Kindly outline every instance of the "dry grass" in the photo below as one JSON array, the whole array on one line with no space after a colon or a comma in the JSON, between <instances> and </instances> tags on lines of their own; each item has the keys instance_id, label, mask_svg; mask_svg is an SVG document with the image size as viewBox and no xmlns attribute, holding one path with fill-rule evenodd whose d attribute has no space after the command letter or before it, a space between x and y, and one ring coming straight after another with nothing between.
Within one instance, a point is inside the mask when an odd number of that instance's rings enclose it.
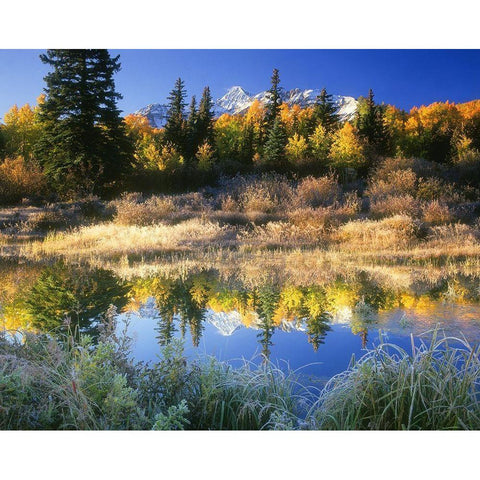
<instances>
[{"instance_id":1,"label":"dry grass","mask_svg":"<svg viewBox=\"0 0 480 480\"><path fill-rule=\"evenodd\" d=\"M412 244L417 237L418 225L412 218L406 215L398 215L378 221L370 220L362 220L350 222L340 227L336 235L336 239L341 243L346 243L351 247L357 247L373 251L373 250L389 248L396 249L405 248Z\"/></svg>"},{"instance_id":2,"label":"dry grass","mask_svg":"<svg viewBox=\"0 0 480 480\"><path fill-rule=\"evenodd\" d=\"M227 245L235 238L235 234L232 230L215 223L202 221L201 219L192 219L175 225L126 226L113 223L106 223L82 227L66 232L57 233L49 235L41 242L35 242L23 247L23 254L34 257L45 255L88 256L92 255L111 256L130 254L142 255L158 253L164 251L187 250L202 247L207 247L213 243L217 245Z\"/></svg>"}]
</instances>

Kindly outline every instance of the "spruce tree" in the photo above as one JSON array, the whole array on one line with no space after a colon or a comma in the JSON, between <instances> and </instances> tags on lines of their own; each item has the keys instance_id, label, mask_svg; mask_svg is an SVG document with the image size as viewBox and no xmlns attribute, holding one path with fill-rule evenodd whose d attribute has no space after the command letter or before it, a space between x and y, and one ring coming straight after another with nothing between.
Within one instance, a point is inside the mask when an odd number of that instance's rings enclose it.
<instances>
[{"instance_id":1,"label":"spruce tree","mask_svg":"<svg viewBox=\"0 0 480 480\"><path fill-rule=\"evenodd\" d=\"M133 151L125 132L117 101L121 96L115 89L113 75L120 70L119 56L112 58L106 49L83 49L81 50L50 50L40 56L41 61L54 69L44 79L46 83L45 100L39 107L39 119L44 129L36 149L36 154L52 184L60 191L73 191L84 194L100 190L106 184L117 180L130 169Z\"/></svg>"},{"instance_id":2,"label":"spruce tree","mask_svg":"<svg viewBox=\"0 0 480 480\"><path fill-rule=\"evenodd\" d=\"M314 105L313 114L314 119L317 125L322 125L325 129L329 133L336 129L339 122L339 118L337 114L337 107L334 102L332 94L327 94L325 87L321 91L319 96L317 97Z\"/></svg>"},{"instance_id":3,"label":"spruce tree","mask_svg":"<svg viewBox=\"0 0 480 480\"><path fill-rule=\"evenodd\" d=\"M284 127L279 118L276 118L267 138L264 149L264 162L270 167L281 167L284 162L285 156L285 148L287 141L287 136Z\"/></svg>"},{"instance_id":4,"label":"spruce tree","mask_svg":"<svg viewBox=\"0 0 480 480\"><path fill-rule=\"evenodd\" d=\"M265 119L268 127L272 128L276 118L278 117L280 111L280 107L282 102L281 95L282 90L279 86L280 81L278 69L274 69L271 79L271 86L268 91L267 98Z\"/></svg>"},{"instance_id":5,"label":"spruce tree","mask_svg":"<svg viewBox=\"0 0 480 480\"><path fill-rule=\"evenodd\" d=\"M198 113L196 105L196 97L192 96L191 102L189 108L189 114L187 120L187 130L186 155L187 159L193 158L198 148Z\"/></svg>"},{"instance_id":6,"label":"spruce tree","mask_svg":"<svg viewBox=\"0 0 480 480\"><path fill-rule=\"evenodd\" d=\"M167 112L167 120L165 126L165 133L164 135L165 141L171 143L182 156L186 154L187 127L186 123L184 110L186 105L185 101L186 93L184 83L179 77L175 83L174 89L172 90L167 98L169 100L169 104Z\"/></svg>"},{"instance_id":7,"label":"spruce tree","mask_svg":"<svg viewBox=\"0 0 480 480\"><path fill-rule=\"evenodd\" d=\"M214 105L210 91L209 87L207 85L203 91L202 97L200 102L198 114L198 128L199 146L206 142L213 147L213 131Z\"/></svg>"},{"instance_id":8,"label":"spruce tree","mask_svg":"<svg viewBox=\"0 0 480 480\"><path fill-rule=\"evenodd\" d=\"M359 102L359 106L356 117L356 127L361 137L362 137L366 140L367 144L374 153L382 153L385 148L386 142L386 133L383 120L383 113L381 107L375 104L373 92L371 88L367 98L361 98Z\"/></svg>"}]
</instances>

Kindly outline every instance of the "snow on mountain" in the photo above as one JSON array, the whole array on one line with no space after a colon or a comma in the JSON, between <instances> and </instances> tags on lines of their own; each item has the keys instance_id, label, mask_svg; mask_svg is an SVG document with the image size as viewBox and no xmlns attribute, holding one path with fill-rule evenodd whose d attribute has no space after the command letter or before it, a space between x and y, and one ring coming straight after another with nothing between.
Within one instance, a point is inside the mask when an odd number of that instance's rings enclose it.
<instances>
[{"instance_id":1,"label":"snow on mountain","mask_svg":"<svg viewBox=\"0 0 480 480\"><path fill-rule=\"evenodd\" d=\"M268 102L268 91L264 91L254 95L250 95L241 87L235 86L228 90L226 94L216 101L217 113L241 114L246 112L254 100L258 100L262 103ZM308 89L304 90L296 88L291 90L282 90L281 95L282 102L291 106L297 104L303 107L314 105L316 98L320 95L321 89ZM357 102L353 97L337 95L333 95L333 100L338 108L337 112L343 121L351 119L355 112L357 107Z\"/></svg>"},{"instance_id":2,"label":"snow on mountain","mask_svg":"<svg viewBox=\"0 0 480 480\"><path fill-rule=\"evenodd\" d=\"M150 104L140 109L135 112L135 115L143 116L147 118L151 126L155 128L160 128L164 126L166 122L167 109L167 105L159 104Z\"/></svg>"},{"instance_id":3,"label":"snow on mountain","mask_svg":"<svg viewBox=\"0 0 480 480\"><path fill-rule=\"evenodd\" d=\"M221 335L226 336L230 336L236 331L243 326L240 313L236 311L228 312L215 312L212 310L208 310L205 316L206 320L214 326L215 326Z\"/></svg>"},{"instance_id":4,"label":"snow on mountain","mask_svg":"<svg viewBox=\"0 0 480 480\"><path fill-rule=\"evenodd\" d=\"M234 114L241 114L245 113L254 101L258 100L262 103L266 102L268 98L268 90L252 95L240 86L234 86L229 89L225 95L215 101L215 115L219 116L225 113ZM282 101L290 106L296 104L305 107L314 104L317 97L320 93L321 89L309 89L303 90L296 88L288 91L283 90L281 95ZM166 121L167 105L163 104L151 104L135 112L135 114L145 116L153 127L160 128L164 126ZM333 95L333 99L338 108L337 112L342 120L350 120L356 112L357 106L357 100L351 96Z\"/></svg>"}]
</instances>

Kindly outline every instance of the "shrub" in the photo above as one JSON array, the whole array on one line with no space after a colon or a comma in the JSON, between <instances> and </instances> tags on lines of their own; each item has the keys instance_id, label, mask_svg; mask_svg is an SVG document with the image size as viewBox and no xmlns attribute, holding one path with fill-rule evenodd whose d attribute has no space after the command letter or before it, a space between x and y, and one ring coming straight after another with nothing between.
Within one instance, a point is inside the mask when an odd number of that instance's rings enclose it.
<instances>
[{"instance_id":1,"label":"shrub","mask_svg":"<svg viewBox=\"0 0 480 480\"><path fill-rule=\"evenodd\" d=\"M114 202L114 206L116 210L114 221L119 224L124 225L137 225L141 226L154 224L166 220L175 210L175 206L171 197L163 196L154 196L145 200L135 194L131 195L124 195L121 199Z\"/></svg>"},{"instance_id":2,"label":"shrub","mask_svg":"<svg viewBox=\"0 0 480 480\"><path fill-rule=\"evenodd\" d=\"M416 190L417 176L411 169L406 169L404 170L396 170L388 173L385 178L379 178L375 175L370 179L368 188L366 192L368 196L375 200L384 198L389 196L414 195Z\"/></svg>"},{"instance_id":3,"label":"shrub","mask_svg":"<svg viewBox=\"0 0 480 480\"><path fill-rule=\"evenodd\" d=\"M244 185L240 186L241 192L239 196L239 200L242 206L244 211L249 212L274 213L276 209L289 205L292 195L292 190L287 180L283 176L277 175L263 175L262 177L253 179L253 181L249 181Z\"/></svg>"},{"instance_id":4,"label":"shrub","mask_svg":"<svg viewBox=\"0 0 480 480\"><path fill-rule=\"evenodd\" d=\"M316 178L309 176L300 181L296 189L296 199L299 206L305 206L314 208L327 206L331 205L338 200L341 190L339 186L337 177L333 175L328 175Z\"/></svg>"},{"instance_id":5,"label":"shrub","mask_svg":"<svg viewBox=\"0 0 480 480\"><path fill-rule=\"evenodd\" d=\"M21 157L15 158L7 158L0 165L0 202L5 203L15 203L27 197L43 196L46 192L46 178L38 165L33 161L27 161Z\"/></svg>"},{"instance_id":6,"label":"shrub","mask_svg":"<svg viewBox=\"0 0 480 480\"><path fill-rule=\"evenodd\" d=\"M413 217L418 216L420 211L420 204L413 196L406 194L404 195L394 195L377 198L372 200L370 204L370 212L376 217L387 217L395 215L407 215Z\"/></svg>"},{"instance_id":7,"label":"shrub","mask_svg":"<svg viewBox=\"0 0 480 480\"><path fill-rule=\"evenodd\" d=\"M414 172L417 177L429 177L440 173L442 169L441 165L419 158L412 158L397 157L393 158L386 158L375 170L372 177L378 181L383 181L387 182L390 177L390 174L396 171L403 171L408 169Z\"/></svg>"},{"instance_id":8,"label":"shrub","mask_svg":"<svg viewBox=\"0 0 480 480\"><path fill-rule=\"evenodd\" d=\"M62 211L51 209L53 210L46 210L32 214L22 226L21 230L28 232L49 230L53 230L63 228L69 225L69 219Z\"/></svg>"},{"instance_id":9,"label":"shrub","mask_svg":"<svg viewBox=\"0 0 480 480\"><path fill-rule=\"evenodd\" d=\"M423 220L431 224L440 224L449 222L453 220L453 216L448 206L445 204L437 200L432 200L423 206L422 209Z\"/></svg>"}]
</instances>

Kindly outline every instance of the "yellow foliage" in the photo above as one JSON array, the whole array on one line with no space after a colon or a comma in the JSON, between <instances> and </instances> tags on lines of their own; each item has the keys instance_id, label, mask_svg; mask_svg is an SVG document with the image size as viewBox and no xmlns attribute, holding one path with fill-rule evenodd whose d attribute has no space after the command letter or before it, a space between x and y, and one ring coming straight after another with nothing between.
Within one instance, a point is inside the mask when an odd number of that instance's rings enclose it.
<instances>
[{"instance_id":1,"label":"yellow foliage","mask_svg":"<svg viewBox=\"0 0 480 480\"><path fill-rule=\"evenodd\" d=\"M204 171L208 171L212 168L213 164L213 159L214 153L212 147L206 142L200 146L196 154L196 158L198 161L198 169Z\"/></svg>"},{"instance_id":2,"label":"yellow foliage","mask_svg":"<svg viewBox=\"0 0 480 480\"><path fill-rule=\"evenodd\" d=\"M162 149L158 157L157 162L158 169L169 173L173 172L184 163L184 158L176 149L173 145L165 145Z\"/></svg>"},{"instance_id":3,"label":"yellow foliage","mask_svg":"<svg viewBox=\"0 0 480 480\"><path fill-rule=\"evenodd\" d=\"M321 160L327 158L330 149L331 139L327 132L325 128L320 124L316 128L313 134L309 137L309 141L312 153L316 160Z\"/></svg>"},{"instance_id":4,"label":"yellow foliage","mask_svg":"<svg viewBox=\"0 0 480 480\"><path fill-rule=\"evenodd\" d=\"M3 131L6 141L7 155L16 156L20 155L27 159L31 158L33 148L41 133L41 128L35 111L28 103L19 108L16 104L4 115L4 126Z\"/></svg>"},{"instance_id":5,"label":"yellow foliage","mask_svg":"<svg viewBox=\"0 0 480 480\"><path fill-rule=\"evenodd\" d=\"M363 147L358 137L356 129L348 122L346 122L343 127L334 134L329 156L332 165L342 168L358 168L364 165L366 160L363 150Z\"/></svg>"},{"instance_id":6,"label":"yellow foliage","mask_svg":"<svg viewBox=\"0 0 480 480\"><path fill-rule=\"evenodd\" d=\"M307 157L308 151L308 144L305 138L295 133L294 136L289 138L287 144L285 148L286 155L288 160L293 164L297 164L305 162Z\"/></svg>"}]
</instances>

